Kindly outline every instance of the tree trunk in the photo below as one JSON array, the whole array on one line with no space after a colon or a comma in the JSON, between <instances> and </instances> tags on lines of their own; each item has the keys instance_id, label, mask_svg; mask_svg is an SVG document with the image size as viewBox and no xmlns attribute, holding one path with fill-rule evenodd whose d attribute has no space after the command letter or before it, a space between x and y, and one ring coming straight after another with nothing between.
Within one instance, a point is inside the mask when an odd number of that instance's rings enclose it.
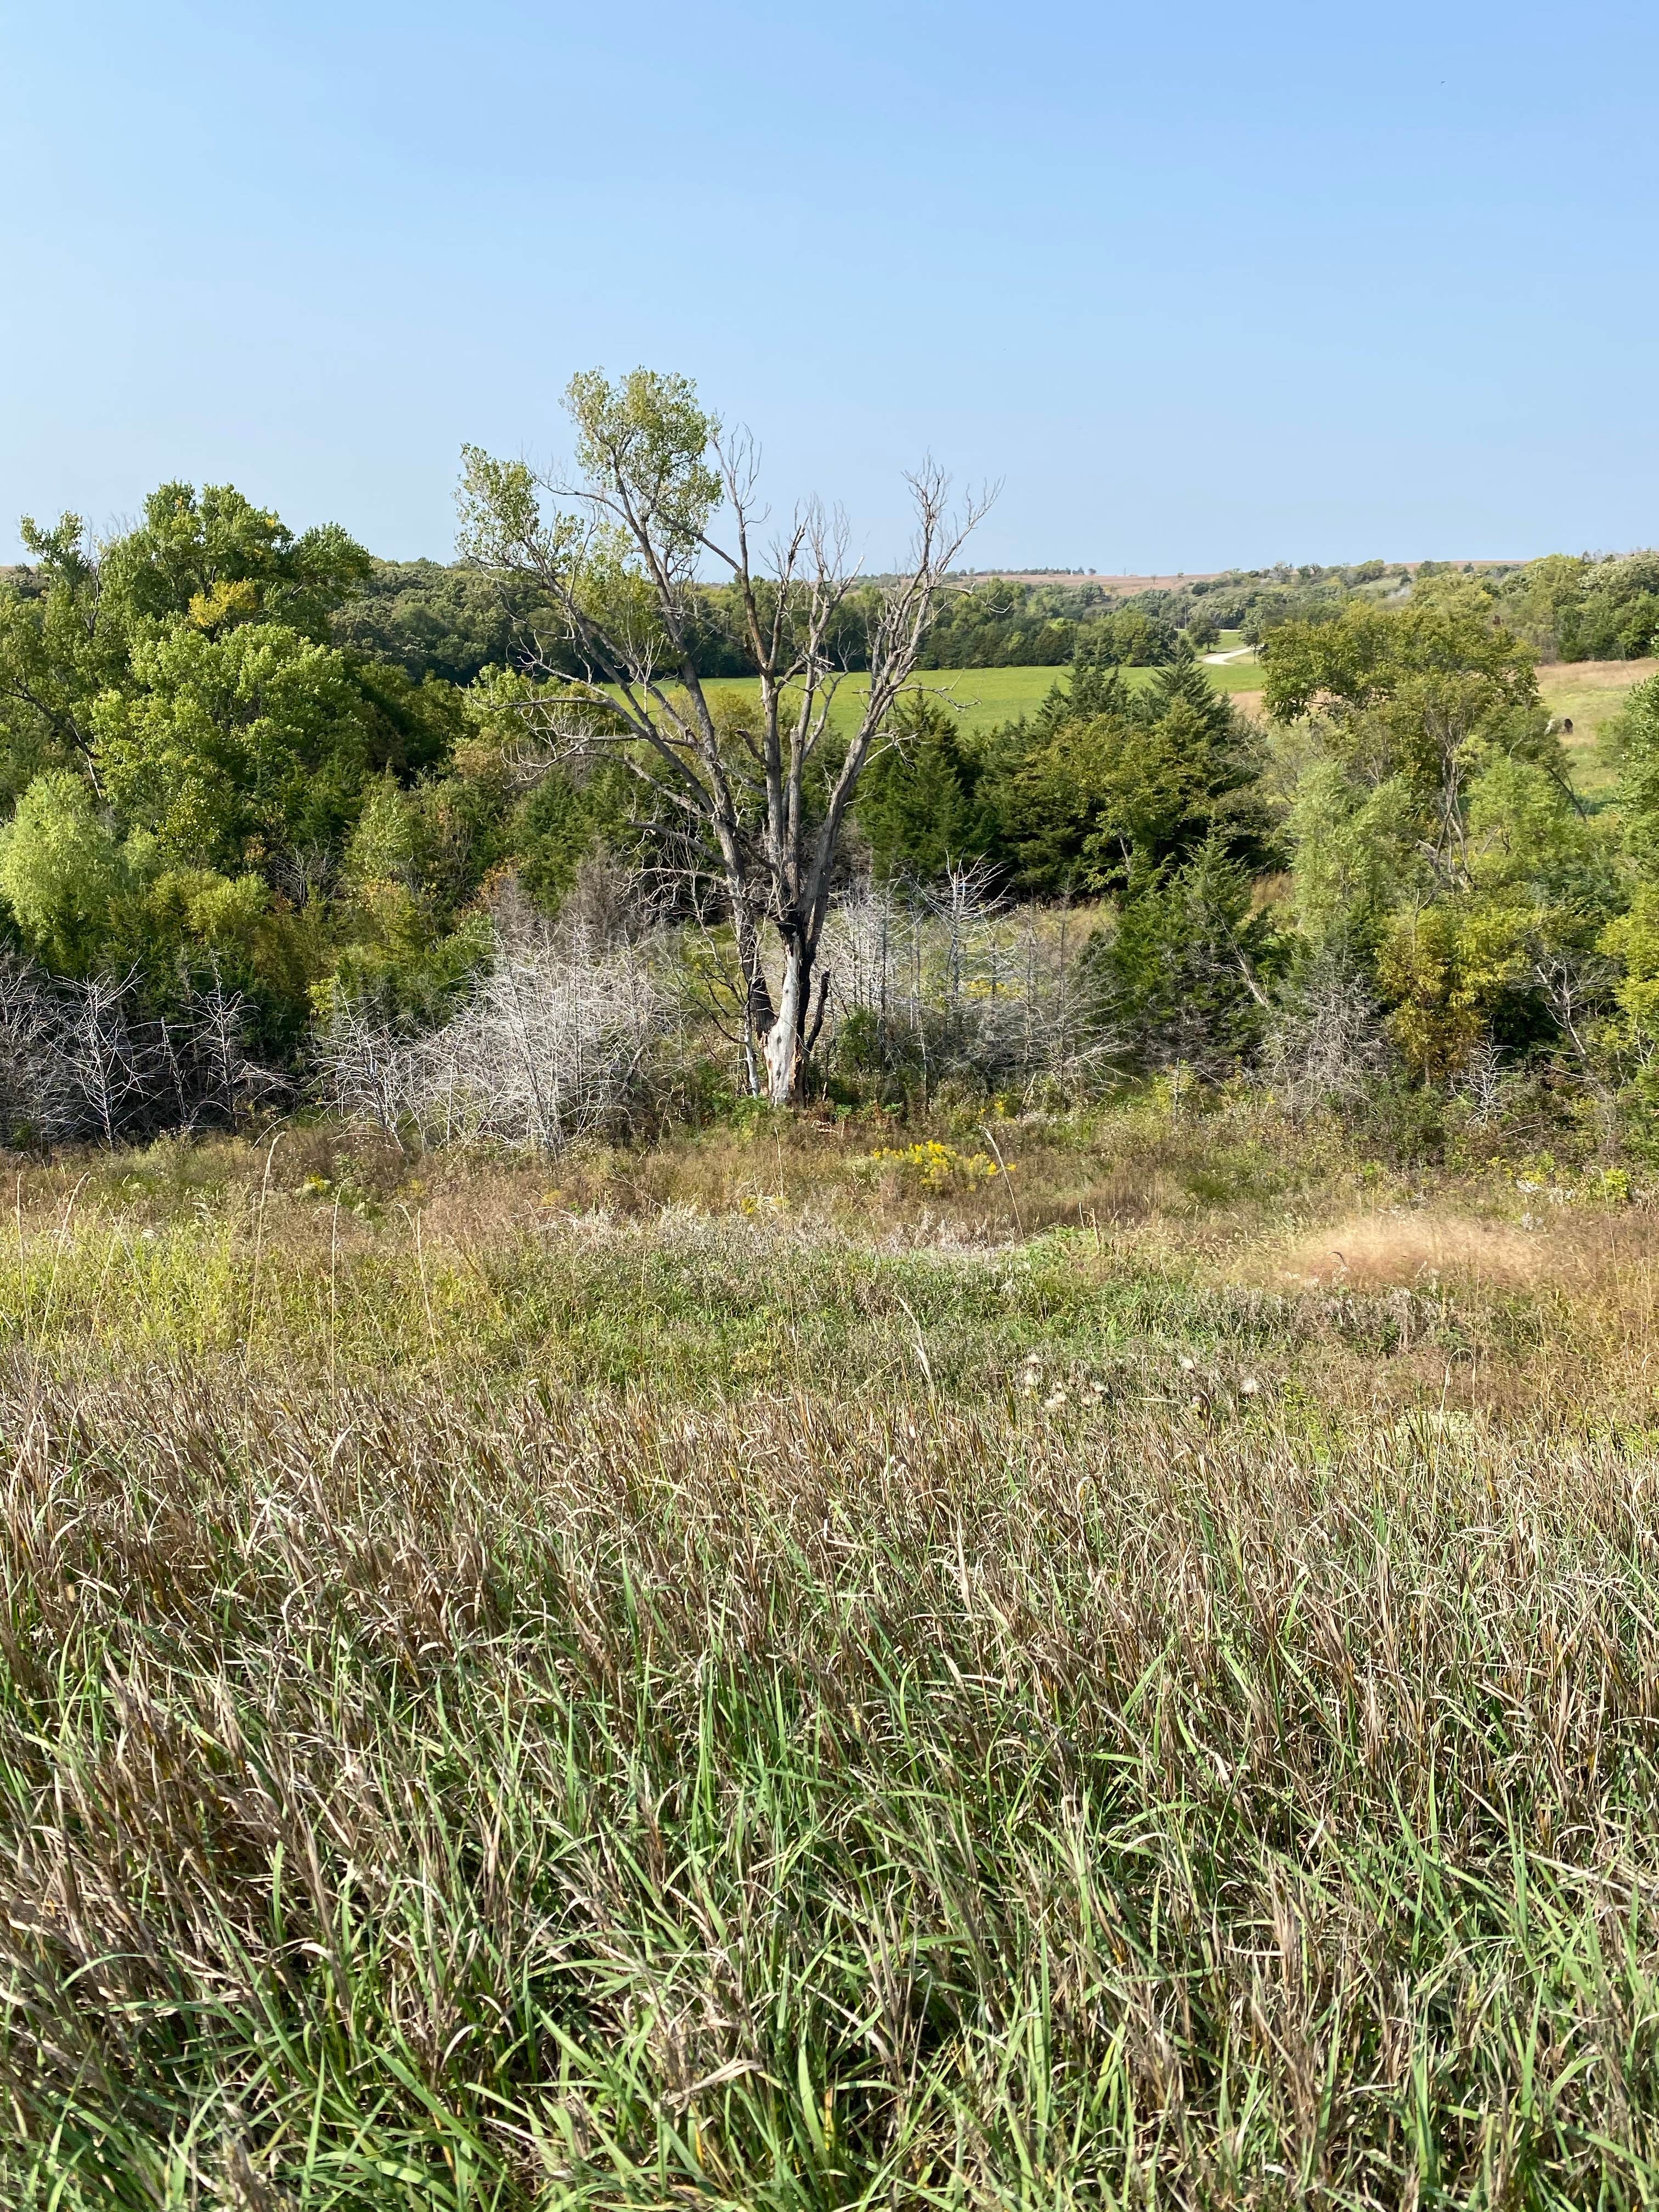
<instances>
[{"instance_id":1,"label":"tree trunk","mask_svg":"<svg viewBox=\"0 0 1659 2212\"><path fill-rule=\"evenodd\" d=\"M763 1038L769 1100L775 1106L791 1105L798 1102L804 1070L804 1037L811 981L811 956L805 942L793 936L785 942L783 973L771 1024Z\"/></svg>"}]
</instances>

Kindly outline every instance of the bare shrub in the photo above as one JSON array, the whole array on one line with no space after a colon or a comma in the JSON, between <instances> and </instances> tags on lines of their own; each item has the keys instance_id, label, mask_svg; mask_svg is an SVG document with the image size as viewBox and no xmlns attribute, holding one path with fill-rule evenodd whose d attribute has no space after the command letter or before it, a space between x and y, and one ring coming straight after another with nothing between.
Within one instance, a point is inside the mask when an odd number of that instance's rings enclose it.
<instances>
[{"instance_id":1,"label":"bare shrub","mask_svg":"<svg viewBox=\"0 0 1659 2212\"><path fill-rule=\"evenodd\" d=\"M393 1132L411 1114L412 1045L379 1014L357 1005L337 1005L313 1043L313 1091L319 1101L349 1121Z\"/></svg>"},{"instance_id":2,"label":"bare shrub","mask_svg":"<svg viewBox=\"0 0 1659 2212\"><path fill-rule=\"evenodd\" d=\"M940 884L927 886L863 882L836 902L825 934L823 960L830 981L830 1043L867 1067L915 1073L930 1093L943 1081L966 1076L990 1088L1010 1084L1027 1086L1046 1076L1076 1079L1086 1054L1079 1027L1072 970L1079 933L1074 919L1065 908L1014 908L996 891L992 870L979 864L952 868Z\"/></svg>"},{"instance_id":3,"label":"bare shrub","mask_svg":"<svg viewBox=\"0 0 1659 2212\"><path fill-rule=\"evenodd\" d=\"M51 976L28 963L10 956L0 963L0 1124L7 1133L50 1141L89 1137L106 1145L169 1129L234 1125L251 1102L283 1088L280 1078L251 1060L245 1051L246 1002L218 982L186 993L173 1013L147 1012L136 974L76 979Z\"/></svg>"},{"instance_id":4,"label":"bare shrub","mask_svg":"<svg viewBox=\"0 0 1659 2212\"><path fill-rule=\"evenodd\" d=\"M664 1025L668 999L653 963L641 946L621 938L606 946L580 920L554 926L515 916L510 937L498 921L495 955L459 1011L444 1025L420 1038L405 1038L358 1009L342 1012L318 1042L319 1091L325 1102L346 1115L393 1132L412 1127L426 1142L451 1143L487 1139L550 1152L614 1119L642 1074L652 1044Z\"/></svg>"},{"instance_id":5,"label":"bare shrub","mask_svg":"<svg viewBox=\"0 0 1659 2212\"><path fill-rule=\"evenodd\" d=\"M0 1121L9 1133L30 1127L45 1135L59 1134L57 1102L61 1086L55 1051L58 1009L43 975L29 963L9 954L0 959Z\"/></svg>"},{"instance_id":6,"label":"bare shrub","mask_svg":"<svg viewBox=\"0 0 1659 2212\"><path fill-rule=\"evenodd\" d=\"M1363 976L1353 966L1332 955L1317 962L1279 1006L1265 1042L1264 1061L1269 1084L1286 1113L1298 1117L1324 1108L1358 1105L1393 1063L1394 1054L1383 1029L1382 1012Z\"/></svg>"}]
</instances>

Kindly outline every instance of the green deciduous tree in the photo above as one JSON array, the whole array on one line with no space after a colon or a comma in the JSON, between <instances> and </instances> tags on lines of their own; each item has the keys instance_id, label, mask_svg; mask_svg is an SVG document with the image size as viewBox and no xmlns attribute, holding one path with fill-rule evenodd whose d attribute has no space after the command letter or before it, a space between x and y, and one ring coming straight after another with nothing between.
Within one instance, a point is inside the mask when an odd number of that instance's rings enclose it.
<instances>
[{"instance_id":1,"label":"green deciduous tree","mask_svg":"<svg viewBox=\"0 0 1659 2212\"><path fill-rule=\"evenodd\" d=\"M1079 639L1075 657L1079 665L1101 667L1164 665L1176 652L1177 641L1175 625L1136 605L1118 608L1091 623Z\"/></svg>"},{"instance_id":2,"label":"green deciduous tree","mask_svg":"<svg viewBox=\"0 0 1659 2212\"><path fill-rule=\"evenodd\" d=\"M1348 962L1373 976L1408 1066L1431 1081L1454 1076L1483 1040L1513 1054L1560 1048L1588 1065L1609 969L1597 941L1622 897L1615 854L1607 832L1586 818L1571 793L1559 744L1538 704L1530 650L1496 619L1488 593L1468 580L1443 577L1420 585L1405 608L1352 603L1328 621L1286 623L1266 647L1268 706L1309 726L1311 746L1289 807L1293 905L1307 960Z\"/></svg>"},{"instance_id":3,"label":"green deciduous tree","mask_svg":"<svg viewBox=\"0 0 1659 2212\"><path fill-rule=\"evenodd\" d=\"M93 708L100 696L126 681L131 642L132 611L118 590L112 589L79 516L65 514L50 531L23 517L20 532L37 565L28 589L0 586L0 801L15 801L32 779L47 767L71 765L97 783Z\"/></svg>"},{"instance_id":4,"label":"green deciduous tree","mask_svg":"<svg viewBox=\"0 0 1659 2212\"><path fill-rule=\"evenodd\" d=\"M1377 975L1391 1008L1389 1029L1413 1073L1431 1080L1443 1080L1461 1073L1505 999L1523 991L1528 981L1529 911L1524 904L1460 895L1402 909L1390 918L1378 955Z\"/></svg>"},{"instance_id":5,"label":"green deciduous tree","mask_svg":"<svg viewBox=\"0 0 1659 2212\"><path fill-rule=\"evenodd\" d=\"M62 972L81 975L94 966L108 944L113 907L132 884L129 862L84 776L61 769L47 771L32 781L0 836L0 889L31 950Z\"/></svg>"},{"instance_id":6,"label":"green deciduous tree","mask_svg":"<svg viewBox=\"0 0 1659 2212\"><path fill-rule=\"evenodd\" d=\"M315 640L326 640L331 616L371 574L370 556L337 525L324 525L295 536L274 513L256 507L232 485L194 487L177 482L161 486L145 500L143 524L107 548L104 559L112 584L136 615L160 620L182 616L210 632L257 615L284 624Z\"/></svg>"},{"instance_id":7,"label":"green deciduous tree","mask_svg":"<svg viewBox=\"0 0 1659 2212\"><path fill-rule=\"evenodd\" d=\"M29 951L56 974L85 977L101 970L143 975L153 996L167 997L204 962L231 962L240 983L255 981L269 893L263 881L250 873L234 878L204 866L165 866L155 841L141 834L122 841L84 779L67 770L52 770L32 781L0 836L0 892Z\"/></svg>"},{"instance_id":8,"label":"green deciduous tree","mask_svg":"<svg viewBox=\"0 0 1659 2212\"><path fill-rule=\"evenodd\" d=\"M131 652L132 690L103 694L92 713L98 756L109 798L125 823L152 834L165 856L239 872L298 847L338 843L355 816L360 792L374 763L370 734L359 693L343 655L282 624L262 623L234 627L213 635L184 623L141 638Z\"/></svg>"},{"instance_id":9,"label":"green deciduous tree","mask_svg":"<svg viewBox=\"0 0 1659 2212\"><path fill-rule=\"evenodd\" d=\"M1619 1012L1617 1043L1638 1071L1637 1081L1650 1109L1659 1105L1659 678L1633 688L1617 727L1624 842L1636 877L1628 908L1607 924L1601 940L1601 950L1619 965L1616 1000Z\"/></svg>"},{"instance_id":10,"label":"green deciduous tree","mask_svg":"<svg viewBox=\"0 0 1659 2212\"><path fill-rule=\"evenodd\" d=\"M1328 747L1358 779L1372 785L1401 777L1420 799L1437 848L1444 852L1458 840L1465 785L1497 749L1560 768L1559 750L1540 707L1531 651L1497 621L1489 596L1474 583L1449 579L1418 590L1404 608L1352 601L1330 622L1290 622L1274 631L1263 648L1266 710L1282 722L1318 713L1326 725Z\"/></svg>"},{"instance_id":11,"label":"green deciduous tree","mask_svg":"<svg viewBox=\"0 0 1659 2212\"><path fill-rule=\"evenodd\" d=\"M1426 883L1426 866L1419 845L1419 823L1409 787L1397 776L1370 788L1358 784L1338 761L1325 757L1310 762L1297 787L1286 827L1291 854L1292 909L1302 939L1314 958L1364 961L1373 955L1386 916L1400 900Z\"/></svg>"},{"instance_id":12,"label":"green deciduous tree","mask_svg":"<svg viewBox=\"0 0 1659 2212\"><path fill-rule=\"evenodd\" d=\"M1659 552L1647 550L1604 559L1551 555L1526 565L1504 582L1499 598L1505 619L1542 653L1565 660L1639 658L1652 653L1659 642Z\"/></svg>"}]
</instances>

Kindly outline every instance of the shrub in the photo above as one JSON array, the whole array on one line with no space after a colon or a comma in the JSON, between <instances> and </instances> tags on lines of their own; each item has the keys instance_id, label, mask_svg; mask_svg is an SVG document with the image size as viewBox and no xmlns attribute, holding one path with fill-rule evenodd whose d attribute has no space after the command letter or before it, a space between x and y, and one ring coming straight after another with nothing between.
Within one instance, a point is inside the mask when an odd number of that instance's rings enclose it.
<instances>
[{"instance_id":1,"label":"shrub","mask_svg":"<svg viewBox=\"0 0 1659 2212\"><path fill-rule=\"evenodd\" d=\"M510 940L497 936L493 954L459 1012L440 1027L411 1041L373 1016L345 1006L319 1041L319 1073L321 1094L335 1109L393 1131L408 1123L427 1141L464 1142L485 1137L551 1153L613 1119L642 1075L652 1041L664 1026L668 1000L651 963L629 944L601 951L537 924Z\"/></svg>"}]
</instances>

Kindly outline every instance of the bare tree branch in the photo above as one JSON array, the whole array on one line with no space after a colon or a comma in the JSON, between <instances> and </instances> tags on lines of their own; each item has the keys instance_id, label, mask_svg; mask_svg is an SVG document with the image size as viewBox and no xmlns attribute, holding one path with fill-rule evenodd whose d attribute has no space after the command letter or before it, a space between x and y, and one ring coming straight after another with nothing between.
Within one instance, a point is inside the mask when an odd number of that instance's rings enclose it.
<instances>
[{"instance_id":1,"label":"bare tree branch","mask_svg":"<svg viewBox=\"0 0 1659 2212\"><path fill-rule=\"evenodd\" d=\"M557 640L541 641L532 663L557 689L526 704L526 716L551 752L611 747L668 807L717 868L746 990L749 1061L776 1103L799 1098L814 1036L812 981L847 821L860 782L913 675L946 575L994 495L988 490L951 513L948 477L931 459L909 478L916 527L905 572L871 595L866 678L849 736L836 708L850 678L836 642L859 580L844 515L808 501L758 554L755 540L769 519L758 500L759 452L747 431L729 432L700 409L685 380L638 372L613 386L596 373L573 380L567 404L577 429L578 477L561 479L467 449L462 499L464 549L483 564L529 582L558 620ZM755 712L738 715L711 700L697 665L698 562L709 562L726 578L759 687Z\"/></svg>"}]
</instances>

